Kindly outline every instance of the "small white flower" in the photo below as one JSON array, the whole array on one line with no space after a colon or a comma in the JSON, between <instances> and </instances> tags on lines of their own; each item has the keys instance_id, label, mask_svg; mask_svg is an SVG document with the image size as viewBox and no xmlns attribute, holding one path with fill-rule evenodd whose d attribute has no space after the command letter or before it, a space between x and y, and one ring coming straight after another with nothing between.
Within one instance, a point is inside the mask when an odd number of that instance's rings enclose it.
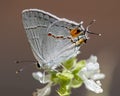
<instances>
[{"instance_id":1,"label":"small white flower","mask_svg":"<svg viewBox=\"0 0 120 96\"><path fill-rule=\"evenodd\" d=\"M37 89L37 91L33 93L33 96L48 96L50 94L51 90L51 84L53 83L48 83L45 87L41 89Z\"/></svg>"},{"instance_id":2,"label":"small white flower","mask_svg":"<svg viewBox=\"0 0 120 96\"><path fill-rule=\"evenodd\" d=\"M48 96L50 94L51 90L52 82L50 82L50 75L45 75L45 73L38 72L34 72L33 71L32 76L41 83L44 84L48 83L45 87L41 89L37 89L37 91L33 93L33 96Z\"/></svg>"},{"instance_id":3,"label":"small white flower","mask_svg":"<svg viewBox=\"0 0 120 96\"><path fill-rule=\"evenodd\" d=\"M45 84L49 82L50 82L50 75L45 75L45 73L37 72L33 72L32 75L35 79L39 81L40 83Z\"/></svg>"},{"instance_id":4,"label":"small white flower","mask_svg":"<svg viewBox=\"0 0 120 96\"><path fill-rule=\"evenodd\" d=\"M92 56L87 60L86 61L86 66L82 68L79 74L85 85L87 89L88 89L96 93L102 93L103 91L102 87L101 89L101 84L99 80L100 79L102 79L106 76L104 74L100 73L99 64L97 61L97 57L96 56Z\"/></svg>"}]
</instances>

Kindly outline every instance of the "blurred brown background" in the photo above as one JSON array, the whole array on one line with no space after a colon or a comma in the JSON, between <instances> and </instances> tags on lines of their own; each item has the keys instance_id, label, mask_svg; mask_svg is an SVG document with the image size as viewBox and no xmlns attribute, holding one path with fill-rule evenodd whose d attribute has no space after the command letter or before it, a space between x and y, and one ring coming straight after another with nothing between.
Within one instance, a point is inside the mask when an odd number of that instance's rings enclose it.
<instances>
[{"instance_id":1,"label":"blurred brown background","mask_svg":"<svg viewBox=\"0 0 120 96\"><path fill-rule=\"evenodd\" d=\"M91 20L95 19L97 20L95 24L90 28L90 30L97 33L101 33L102 35L101 37L90 35L91 39L88 41L86 45L82 46L81 51L83 52L79 55L79 59L84 59L88 58L91 54L97 55L98 56L98 60L101 65L101 72L105 73L106 74L106 78L102 81L103 85L104 93L97 95L95 93L88 91L84 87L74 90L73 91L72 96L75 94L74 96L120 96L120 62L120 50L119 52L120 46L120 36L120 0L1 0L0 3L0 96L32 96L32 92L37 88L41 87L40 83L33 79L31 75L32 72L35 71L35 66L31 64L27 63L23 64L15 64L14 61L17 60L34 60L34 58L28 43L27 40L24 29L23 30L21 15L22 10L32 8L36 8L44 10L56 15L59 17L63 17L74 21L79 22L82 20L84 21L84 25L87 26L87 25ZM21 74L15 75L15 71L22 67L25 67L25 69ZM57 96L53 91L51 96Z\"/></svg>"}]
</instances>

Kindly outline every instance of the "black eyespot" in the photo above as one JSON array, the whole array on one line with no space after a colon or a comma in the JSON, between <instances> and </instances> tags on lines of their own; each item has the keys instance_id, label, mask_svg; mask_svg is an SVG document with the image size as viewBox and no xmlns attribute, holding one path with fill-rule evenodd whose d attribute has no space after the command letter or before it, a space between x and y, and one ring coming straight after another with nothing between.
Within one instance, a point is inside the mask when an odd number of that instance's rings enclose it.
<instances>
[{"instance_id":1,"label":"black eyespot","mask_svg":"<svg viewBox=\"0 0 120 96\"><path fill-rule=\"evenodd\" d=\"M37 68L40 68L40 65L37 61Z\"/></svg>"}]
</instances>

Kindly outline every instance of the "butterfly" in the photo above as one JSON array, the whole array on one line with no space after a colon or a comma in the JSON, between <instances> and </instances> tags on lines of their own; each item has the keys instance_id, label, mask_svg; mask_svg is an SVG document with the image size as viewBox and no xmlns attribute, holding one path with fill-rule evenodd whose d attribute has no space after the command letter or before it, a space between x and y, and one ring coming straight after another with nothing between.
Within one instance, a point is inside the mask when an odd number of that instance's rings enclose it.
<instances>
[{"instance_id":1,"label":"butterfly","mask_svg":"<svg viewBox=\"0 0 120 96\"><path fill-rule=\"evenodd\" d=\"M26 32L27 37L33 53L35 57L38 62L38 66L39 66L44 69L54 69L62 64L60 63L72 57L76 56L80 52L79 50L82 44L86 43L86 42L88 38L88 33L91 33L88 31L88 27L85 29L82 24L84 23L82 22L78 23L64 18L60 18L50 13L46 12L42 10L36 9L24 9L22 13L22 19L24 28Z\"/></svg>"}]
</instances>

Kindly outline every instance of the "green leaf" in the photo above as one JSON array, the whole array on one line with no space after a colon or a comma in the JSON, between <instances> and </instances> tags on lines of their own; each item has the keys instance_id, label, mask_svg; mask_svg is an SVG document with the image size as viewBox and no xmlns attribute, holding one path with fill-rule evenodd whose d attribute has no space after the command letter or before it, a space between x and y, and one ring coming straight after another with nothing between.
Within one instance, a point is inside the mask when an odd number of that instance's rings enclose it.
<instances>
[{"instance_id":1,"label":"green leaf","mask_svg":"<svg viewBox=\"0 0 120 96\"><path fill-rule=\"evenodd\" d=\"M64 62L63 63L64 67L69 70L70 69L74 66L74 63L75 65L77 60L74 56L73 58L71 58L68 60Z\"/></svg>"},{"instance_id":2,"label":"green leaf","mask_svg":"<svg viewBox=\"0 0 120 96\"><path fill-rule=\"evenodd\" d=\"M60 73L57 73L56 76L61 80L65 81L70 80L74 77L73 74L72 74L68 72L64 72Z\"/></svg>"},{"instance_id":3,"label":"green leaf","mask_svg":"<svg viewBox=\"0 0 120 96\"><path fill-rule=\"evenodd\" d=\"M74 77L73 74L67 71L63 71L62 73L57 73L57 78L58 76L59 80L60 89L57 91L60 96L69 96L69 95L71 92L70 88L71 90L71 81L73 78Z\"/></svg>"},{"instance_id":4,"label":"green leaf","mask_svg":"<svg viewBox=\"0 0 120 96\"><path fill-rule=\"evenodd\" d=\"M72 72L74 74L78 74L80 71L85 65L85 60L82 60L77 63L76 64L73 69Z\"/></svg>"},{"instance_id":5,"label":"green leaf","mask_svg":"<svg viewBox=\"0 0 120 96\"><path fill-rule=\"evenodd\" d=\"M70 96L71 92L70 88L67 88L67 86L61 86L59 90L56 92L61 96Z\"/></svg>"},{"instance_id":6,"label":"green leaf","mask_svg":"<svg viewBox=\"0 0 120 96\"><path fill-rule=\"evenodd\" d=\"M57 73L53 71L49 72L51 73L51 81L56 84L59 82L59 79L56 75Z\"/></svg>"},{"instance_id":7,"label":"green leaf","mask_svg":"<svg viewBox=\"0 0 120 96\"><path fill-rule=\"evenodd\" d=\"M77 88L81 86L83 82L81 78L77 75L75 75L74 78L71 83L71 87L73 88Z\"/></svg>"}]
</instances>

